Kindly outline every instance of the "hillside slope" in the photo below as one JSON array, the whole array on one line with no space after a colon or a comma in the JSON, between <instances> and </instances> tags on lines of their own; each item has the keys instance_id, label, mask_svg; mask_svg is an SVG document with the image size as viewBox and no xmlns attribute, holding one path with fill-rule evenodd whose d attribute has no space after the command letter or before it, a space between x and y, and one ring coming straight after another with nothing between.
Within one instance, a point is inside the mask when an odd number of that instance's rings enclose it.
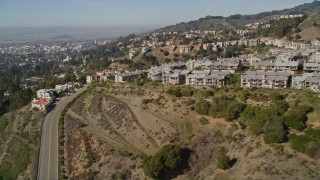
<instances>
[{"instance_id":1,"label":"hillside slope","mask_svg":"<svg viewBox=\"0 0 320 180\"><path fill-rule=\"evenodd\" d=\"M309 16L299 27L302 31L299 33L303 40L308 41L318 38L320 38L320 13L318 12L319 13L315 13Z\"/></svg>"},{"instance_id":2,"label":"hillside slope","mask_svg":"<svg viewBox=\"0 0 320 180\"><path fill-rule=\"evenodd\" d=\"M202 30L200 31L209 30L227 30L236 29L242 27L246 24L254 22L254 20L245 20L247 19L241 20L229 20L225 18L221 19L203 19L187 22L185 22L179 23L173 26L169 26L162 29L157 30L160 31L174 31L183 32L191 30Z\"/></svg>"},{"instance_id":3,"label":"hillside slope","mask_svg":"<svg viewBox=\"0 0 320 180\"><path fill-rule=\"evenodd\" d=\"M315 1L311 3L306 3L289 9L279 10L268 12L264 12L256 14L250 15L232 15L228 17L214 16L207 16L198 20L191 21L187 22L177 23L179 24L169 26L156 30L156 32L161 31L179 31L181 32L191 30L222 30L227 29L225 30L236 29L242 27L246 24L254 22L266 20L270 19L276 15L289 14L299 13L306 14L310 14L315 13L320 11L320 1Z\"/></svg>"},{"instance_id":4,"label":"hillside slope","mask_svg":"<svg viewBox=\"0 0 320 180\"><path fill-rule=\"evenodd\" d=\"M228 122L221 118L214 118L210 116L200 115L193 110L197 99L202 98L212 99L224 95L232 96L239 93L236 88L210 89L193 89L194 93L192 96L178 98L164 93L173 86L157 85L152 83L141 86L130 84L113 84L103 83L94 85L97 86L75 102L65 117L66 123L66 133L67 141L65 154L66 176L70 179L87 179L91 178L100 179L146 179L142 166L144 157L152 155L160 148L167 144L179 144L191 150L187 163L188 168L177 174L176 179L286 179L291 179L295 176L299 179L315 179L319 176L320 166L319 162L290 148L289 143L271 145L264 143L262 135L254 136L239 126L236 121ZM225 153L233 160L233 167L227 170L220 170L217 166L218 157ZM286 94L288 100L293 101L306 97L304 92L285 90L281 93ZM255 104L259 106L268 106L269 102L260 102L253 96L248 100L248 104ZM319 118L319 111L315 110L314 114ZM208 96L204 96L205 92L213 92ZM266 91L253 92L257 94L266 92ZM205 117L205 122L199 121ZM269 89L268 93L274 91Z\"/></svg>"}]
</instances>

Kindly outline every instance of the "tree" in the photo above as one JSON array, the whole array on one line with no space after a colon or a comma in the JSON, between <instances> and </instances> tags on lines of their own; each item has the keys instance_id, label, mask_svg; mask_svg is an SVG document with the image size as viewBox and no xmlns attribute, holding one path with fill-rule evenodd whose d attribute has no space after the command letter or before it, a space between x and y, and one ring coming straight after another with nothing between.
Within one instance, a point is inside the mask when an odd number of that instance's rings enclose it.
<instances>
[{"instance_id":1,"label":"tree","mask_svg":"<svg viewBox=\"0 0 320 180\"><path fill-rule=\"evenodd\" d=\"M32 90L30 89L26 90L28 91L21 90L14 92L16 93L10 94L10 106L11 110L15 110L21 108L29 103L33 94L32 95Z\"/></svg>"},{"instance_id":2,"label":"tree","mask_svg":"<svg viewBox=\"0 0 320 180\"><path fill-rule=\"evenodd\" d=\"M69 71L65 74L64 79L64 83L76 81L76 77L74 73L70 71Z\"/></svg>"}]
</instances>

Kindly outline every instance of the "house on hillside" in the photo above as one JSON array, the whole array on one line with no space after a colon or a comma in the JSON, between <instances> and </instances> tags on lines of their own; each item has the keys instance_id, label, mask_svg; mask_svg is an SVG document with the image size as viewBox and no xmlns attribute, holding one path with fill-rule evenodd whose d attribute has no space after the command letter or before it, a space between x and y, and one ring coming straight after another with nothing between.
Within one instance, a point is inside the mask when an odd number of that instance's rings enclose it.
<instances>
[{"instance_id":1,"label":"house on hillside","mask_svg":"<svg viewBox=\"0 0 320 180\"><path fill-rule=\"evenodd\" d=\"M249 40L248 41L248 45L251 46L256 46L259 42L260 44L260 41L256 39L251 39Z\"/></svg>"},{"instance_id":2,"label":"house on hillside","mask_svg":"<svg viewBox=\"0 0 320 180\"><path fill-rule=\"evenodd\" d=\"M312 54L309 61L318 62L320 62L320 52L314 52L316 53Z\"/></svg>"},{"instance_id":3,"label":"house on hillside","mask_svg":"<svg viewBox=\"0 0 320 180\"><path fill-rule=\"evenodd\" d=\"M180 70L181 73L183 68L184 69L186 66L186 64L185 63L175 62L177 63L164 64L160 66L157 66L153 67L148 70L148 78L154 81L162 81L163 79L162 75L165 74L171 74L176 70Z\"/></svg>"},{"instance_id":4,"label":"house on hillside","mask_svg":"<svg viewBox=\"0 0 320 180\"><path fill-rule=\"evenodd\" d=\"M195 46L195 50L197 51L201 49L203 49L203 45L201 44L199 44Z\"/></svg>"},{"instance_id":5,"label":"house on hillside","mask_svg":"<svg viewBox=\"0 0 320 180\"><path fill-rule=\"evenodd\" d=\"M208 66L212 71L222 71L231 73L235 73L239 72L242 68L242 59L234 58L228 58L224 59L218 59L218 61L214 61L212 65Z\"/></svg>"},{"instance_id":6,"label":"house on hillside","mask_svg":"<svg viewBox=\"0 0 320 180\"><path fill-rule=\"evenodd\" d=\"M36 109L35 108L41 111L46 112L47 112L49 107L53 102L53 100L52 99L44 98L40 98L38 99L34 99L31 104L32 105L32 109Z\"/></svg>"},{"instance_id":7,"label":"house on hillside","mask_svg":"<svg viewBox=\"0 0 320 180\"><path fill-rule=\"evenodd\" d=\"M148 73L148 78L153 81L162 81L162 76L163 72L161 71L153 71Z\"/></svg>"},{"instance_id":8,"label":"house on hillside","mask_svg":"<svg viewBox=\"0 0 320 180\"><path fill-rule=\"evenodd\" d=\"M181 45L179 49L179 51L181 54L186 53L190 53L192 49L192 45Z\"/></svg>"},{"instance_id":9,"label":"house on hillside","mask_svg":"<svg viewBox=\"0 0 320 180\"><path fill-rule=\"evenodd\" d=\"M173 70L169 72L162 74L162 83L165 84L169 83L170 84L183 84L185 81L186 76L191 72L188 70L184 70L176 69L174 70Z\"/></svg>"},{"instance_id":10,"label":"house on hillside","mask_svg":"<svg viewBox=\"0 0 320 180\"><path fill-rule=\"evenodd\" d=\"M311 45L314 47L320 47L320 41L316 39L315 39L311 41Z\"/></svg>"},{"instance_id":11,"label":"house on hillside","mask_svg":"<svg viewBox=\"0 0 320 180\"><path fill-rule=\"evenodd\" d=\"M247 59L247 61L251 66L255 66L257 62L259 62L265 60L267 57L265 55L259 54L250 54Z\"/></svg>"},{"instance_id":12,"label":"house on hillside","mask_svg":"<svg viewBox=\"0 0 320 180\"><path fill-rule=\"evenodd\" d=\"M238 40L238 45L243 45L247 46L248 44L248 40Z\"/></svg>"},{"instance_id":13,"label":"house on hillside","mask_svg":"<svg viewBox=\"0 0 320 180\"><path fill-rule=\"evenodd\" d=\"M303 66L304 72L309 73L320 73L320 62L316 62L304 61L304 68Z\"/></svg>"},{"instance_id":14,"label":"house on hillside","mask_svg":"<svg viewBox=\"0 0 320 180\"><path fill-rule=\"evenodd\" d=\"M212 49L212 45L213 47L212 43L205 43L204 45L203 43L203 48L204 50L211 49Z\"/></svg>"},{"instance_id":15,"label":"house on hillside","mask_svg":"<svg viewBox=\"0 0 320 180\"><path fill-rule=\"evenodd\" d=\"M197 68L210 70L215 71L223 71L232 73L236 73L240 71L242 68L242 60L240 59L232 58L226 59L219 59L218 61L206 60L189 60L186 64L186 66L188 70L192 70L197 69Z\"/></svg>"},{"instance_id":16,"label":"house on hillside","mask_svg":"<svg viewBox=\"0 0 320 180\"><path fill-rule=\"evenodd\" d=\"M123 83L132 82L136 80L142 79L144 77L144 73L140 72L127 72L123 73L120 73L115 75L115 82L118 83Z\"/></svg>"},{"instance_id":17,"label":"house on hillside","mask_svg":"<svg viewBox=\"0 0 320 180\"><path fill-rule=\"evenodd\" d=\"M94 76L91 76L87 75L86 78L86 83L88 83L88 84L94 81Z\"/></svg>"},{"instance_id":18,"label":"house on hillside","mask_svg":"<svg viewBox=\"0 0 320 180\"><path fill-rule=\"evenodd\" d=\"M152 49L148 47L142 47L141 49L141 53L146 53L150 51Z\"/></svg>"},{"instance_id":19,"label":"house on hillside","mask_svg":"<svg viewBox=\"0 0 320 180\"><path fill-rule=\"evenodd\" d=\"M184 80L184 76L178 73L169 73L167 74L163 74L162 77L162 83L165 84L167 83L172 84L182 84Z\"/></svg>"},{"instance_id":20,"label":"house on hillside","mask_svg":"<svg viewBox=\"0 0 320 180\"><path fill-rule=\"evenodd\" d=\"M139 52L138 52L136 48L131 48L129 51L129 59L133 59L134 57L138 55Z\"/></svg>"},{"instance_id":21,"label":"house on hillside","mask_svg":"<svg viewBox=\"0 0 320 180\"><path fill-rule=\"evenodd\" d=\"M193 71L189 74L186 77L186 85L203 86L210 86L221 87L225 85L227 74L222 73L211 73L209 69L209 74L208 71Z\"/></svg>"},{"instance_id":22,"label":"house on hillside","mask_svg":"<svg viewBox=\"0 0 320 180\"><path fill-rule=\"evenodd\" d=\"M53 90L45 89L41 89L36 92L37 96L37 98L44 98L54 100L55 98L55 96L53 92L51 91Z\"/></svg>"}]
</instances>

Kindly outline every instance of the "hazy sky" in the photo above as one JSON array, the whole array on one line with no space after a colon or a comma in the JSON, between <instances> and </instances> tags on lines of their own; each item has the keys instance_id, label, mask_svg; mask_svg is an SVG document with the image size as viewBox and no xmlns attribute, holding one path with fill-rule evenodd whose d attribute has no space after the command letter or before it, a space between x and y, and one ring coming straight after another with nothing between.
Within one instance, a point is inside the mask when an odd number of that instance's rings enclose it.
<instances>
[{"instance_id":1,"label":"hazy sky","mask_svg":"<svg viewBox=\"0 0 320 180\"><path fill-rule=\"evenodd\" d=\"M312 2L314 0L0 0L0 27L17 27L34 26L39 27L66 26L70 27L74 26L79 27L88 26L92 27L119 26L140 26L153 27L174 24L183 21L187 21L194 20L207 15L218 15L227 16L233 14L251 14L264 11L284 9L308 2Z\"/></svg>"}]
</instances>

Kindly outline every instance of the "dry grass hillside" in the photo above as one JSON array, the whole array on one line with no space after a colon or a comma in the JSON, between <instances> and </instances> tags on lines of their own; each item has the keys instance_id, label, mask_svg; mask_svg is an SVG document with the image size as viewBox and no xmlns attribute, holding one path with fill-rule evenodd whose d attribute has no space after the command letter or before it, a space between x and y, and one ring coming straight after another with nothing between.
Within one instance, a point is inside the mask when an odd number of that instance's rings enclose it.
<instances>
[{"instance_id":1,"label":"dry grass hillside","mask_svg":"<svg viewBox=\"0 0 320 180\"><path fill-rule=\"evenodd\" d=\"M74 103L65 116L65 133L67 137L65 155L66 176L71 179L149 179L144 175L141 157L152 155L161 147L167 144L179 144L184 147L190 149L191 153L187 162L187 167L175 179L310 179L317 179L320 175L320 162L290 148L288 144L275 145L268 145L264 143L262 136L254 136L240 126L237 121L233 122L228 122L221 118L199 115L194 111L193 103L202 96L204 89L200 89L193 97L177 97L167 94L166 90L172 87L148 83L142 87L134 84L122 84L105 83L96 85ZM233 166L227 170L221 170L217 168L218 157L225 153L232 158ZM230 87L226 89L207 89L215 94L206 98L208 99L225 94L233 95L237 89ZM259 106L270 106L269 102L261 103L259 98L252 98L249 103ZM201 121L204 117L207 121ZM314 116L319 112L315 111Z\"/></svg>"},{"instance_id":2,"label":"dry grass hillside","mask_svg":"<svg viewBox=\"0 0 320 180\"><path fill-rule=\"evenodd\" d=\"M308 41L318 38L320 38L320 13L315 13L311 15L299 26L302 31L299 33L301 36L303 40Z\"/></svg>"}]
</instances>

